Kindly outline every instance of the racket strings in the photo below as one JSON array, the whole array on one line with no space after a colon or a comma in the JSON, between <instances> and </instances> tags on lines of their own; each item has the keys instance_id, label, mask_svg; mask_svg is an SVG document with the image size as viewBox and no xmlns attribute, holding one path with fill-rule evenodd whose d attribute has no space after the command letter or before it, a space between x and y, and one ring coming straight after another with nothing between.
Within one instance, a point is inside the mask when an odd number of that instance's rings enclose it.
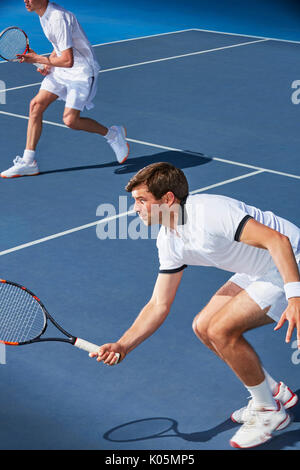
<instances>
[{"instance_id":1,"label":"racket strings","mask_svg":"<svg viewBox=\"0 0 300 470\"><path fill-rule=\"evenodd\" d=\"M24 53L26 49L27 45L27 41L25 36L23 32L15 27L4 32L0 38L0 55L7 60L11 60L16 59L16 55Z\"/></svg>"},{"instance_id":2,"label":"racket strings","mask_svg":"<svg viewBox=\"0 0 300 470\"><path fill-rule=\"evenodd\" d=\"M0 340L5 342L18 343L25 342L39 336L44 327L45 321L44 313L39 303L26 291L16 286L7 283L5 284L0 284Z\"/></svg>"}]
</instances>

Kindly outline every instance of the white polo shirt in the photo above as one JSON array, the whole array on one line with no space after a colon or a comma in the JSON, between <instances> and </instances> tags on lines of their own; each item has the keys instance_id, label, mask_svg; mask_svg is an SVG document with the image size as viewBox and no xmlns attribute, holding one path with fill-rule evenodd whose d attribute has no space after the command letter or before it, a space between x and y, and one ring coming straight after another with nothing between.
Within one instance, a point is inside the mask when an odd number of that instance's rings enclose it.
<instances>
[{"instance_id":1,"label":"white polo shirt","mask_svg":"<svg viewBox=\"0 0 300 470\"><path fill-rule=\"evenodd\" d=\"M55 3L49 2L44 15L40 18L40 22L45 35L52 45L58 57L65 49L73 48L74 62L73 67L69 68L55 67L54 75L62 80L81 81L85 81L88 77L97 77L100 68L92 47L77 19L74 14Z\"/></svg>"},{"instance_id":2,"label":"white polo shirt","mask_svg":"<svg viewBox=\"0 0 300 470\"><path fill-rule=\"evenodd\" d=\"M161 273L170 273L179 271L190 265L210 266L236 273L243 273L254 276L260 276L267 272L275 267L273 260L268 251L239 242L239 237L245 224L249 218L253 218L259 222L288 236L292 245L296 258L300 260L300 229L290 222L268 211L266 212L237 200L223 196L206 194L188 196L185 205L184 223L180 225L174 230L162 226L157 239L157 244Z\"/></svg>"}]
</instances>

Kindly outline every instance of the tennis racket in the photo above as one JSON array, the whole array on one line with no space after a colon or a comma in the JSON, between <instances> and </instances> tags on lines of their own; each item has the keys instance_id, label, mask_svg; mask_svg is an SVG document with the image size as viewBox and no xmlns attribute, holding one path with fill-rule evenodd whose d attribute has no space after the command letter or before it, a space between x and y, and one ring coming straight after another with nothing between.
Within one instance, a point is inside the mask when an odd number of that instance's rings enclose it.
<instances>
[{"instance_id":1,"label":"tennis racket","mask_svg":"<svg viewBox=\"0 0 300 470\"><path fill-rule=\"evenodd\" d=\"M0 279L0 342L9 345L17 346L48 341L54 341L65 342L75 346L78 348L90 353L98 351L99 346L72 335L63 329L50 315L41 301L36 295L26 288L16 283L6 280ZM43 336L47 328L49 320L65 337L45 337ZM117 359L115 363L119 362L120 354L115 353Z\"/></svg>"},{"instance_id":2,"label":"tennis racket","mask_svg":"<svg viewBox=\"0 0 300 470\"><path fill-rule=\"evenodd\" d=\"M0 33L0 57L7 61L18 62L17 55L22 54L27 54L30 48L29 45L29 41L28 37L24 31L18 27L14 26L7 28ZM38 68L43 69L44 65L35 63L34 65Z\"/></svg>"}]
</instances>

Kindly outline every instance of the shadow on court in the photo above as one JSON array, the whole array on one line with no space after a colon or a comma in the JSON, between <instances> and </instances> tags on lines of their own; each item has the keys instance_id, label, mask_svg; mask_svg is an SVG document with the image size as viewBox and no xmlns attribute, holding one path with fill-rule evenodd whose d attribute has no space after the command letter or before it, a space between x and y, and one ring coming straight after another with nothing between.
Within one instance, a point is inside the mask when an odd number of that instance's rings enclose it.
<instances>
[{"instance_id":1,"label":"shadow on court","mask_svg":"<svg viewBox=\"0 0 300 470\"><path fill-rule=\"evenodd\" d=\"M211 162L212 159L201 154L185 152L168 151L151 155L133 158L129 158L124 165L120 166L116 161L101 164L91 165L86 165L74 167L50 170L40 172L40 175L44 175L68 172L81 171L94 169L117 168L114 172L116 174L120 174L135 173L149 164L166 161L182 169L196 167Z\"/></svg>"},{"instance_id":2,"label":"shadow on court","mask_svg":"<svg viewBox=\"0 0 300 470\"><path fill-rule=\"evenodd\" d=\"M229 419L208 430L189 433L183 433L178 430L178 422L172 418L160 417L156 417L154 418L147 418L126 423L111 429L104 434L103 438L111 442L124 443L142 441L159 438L173 437L177 437L189 442L206 442L208 441L220 433L237 426Z\"/></svg>"},{"instance_id":3,"label":"shadow on court","mask_svg":"<svg viewBox=\"0 0 300 470\"><path fill-rule=\"evenodd\" d=\"M104 433L103 438L108 441L118 443L125 443L143 441L171 437L176 437L188 442L200 443L209 441L219 434L232 429L232 435L239 425L235 424L229 418L216 426L207 430L190 433L184 433L178 430L179 425L177 421L171 418L161 417L155 417L153 418L148 418L132 421L115 427ZM300 440L300 429L288 431L288 427L270 441L258 447L255 447L256 450L280 450L289 447L293 447L297 448ZM300 421L300 401L290 413L292 417L292 424ZM298 397L300 393L300 389L296 391Z\"/></svg>"},{"instance_id":4,"label":"shadow on court","mask_svg":"<svg viewBox=\"0 0 300 470\"><path fill-rule=\"evenodd\" d=\"M146 166L153 163L164 162L168 162L181 169L196 167L211 162L212 160L211 158L207 157L200 153L198 154L186 152L167 151L165 152L159 152L161 153L136 158L128 159L124 165L116 170L115 173L120 174L135 173Z\"/></svg>"}]
</instances>

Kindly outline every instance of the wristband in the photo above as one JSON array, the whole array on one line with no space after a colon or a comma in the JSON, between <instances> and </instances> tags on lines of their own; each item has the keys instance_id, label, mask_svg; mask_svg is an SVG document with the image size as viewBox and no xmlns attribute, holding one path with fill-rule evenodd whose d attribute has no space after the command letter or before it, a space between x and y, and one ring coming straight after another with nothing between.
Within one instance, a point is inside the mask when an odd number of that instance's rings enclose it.
<instances>
[{"instance_id":1,"label":"wristband","mask_svg":"<svg viewBox=\"0 0 300 470\"><path fill-rule=\"evenodd\" d=\"M300 282L291 282L284 285L284 288L287 300L290 298L295 297L300 297Z\"/></svg>"}]
</instances>

